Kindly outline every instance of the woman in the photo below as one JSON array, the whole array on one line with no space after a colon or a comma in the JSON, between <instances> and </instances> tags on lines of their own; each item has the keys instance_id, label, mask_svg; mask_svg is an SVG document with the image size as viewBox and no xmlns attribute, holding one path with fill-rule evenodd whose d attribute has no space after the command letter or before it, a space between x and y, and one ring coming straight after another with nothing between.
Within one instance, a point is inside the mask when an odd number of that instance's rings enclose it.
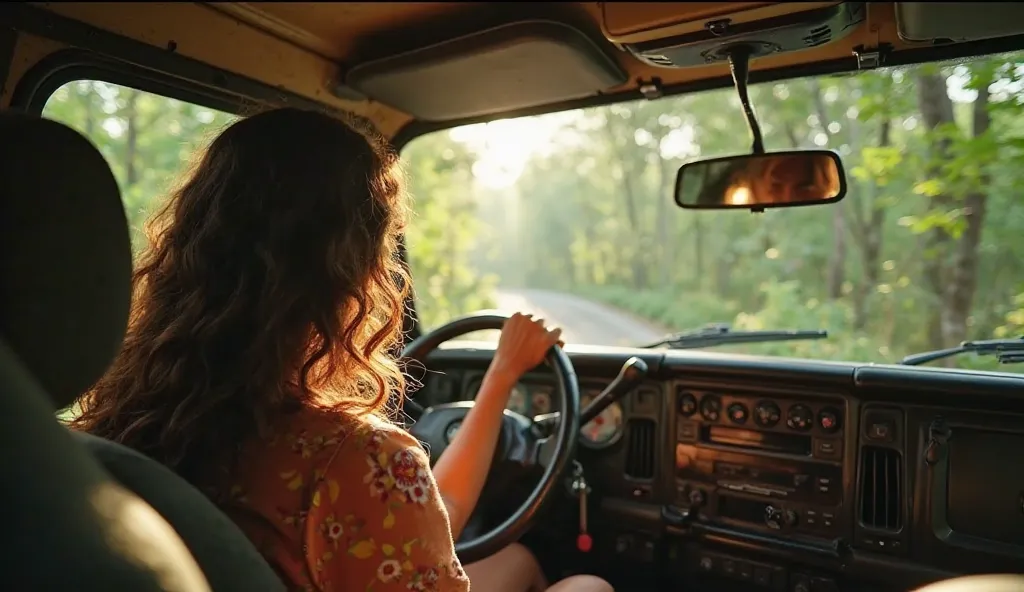
<instances>
[{"instance_id":1,"label":"woman","mask_svg":"<svg viewBox=\"0 0 1024 592\"><path fill-rule=\"evenodd\" d=\"M281 108L237 122L219 136L152 225L150 246L136 270L134 311L123 347L106 376L82 400L75 427L126 445L159 460L208 493L241 525L293 590L468 590L469 583L452 546L477 501L496 445L499 422L512 384L538 363L560 334L527 316L516 315L506 324L474 409L432 474L425 454L413 438L387 421L399 405L406 382L394 356L401 344L401 320L408 281L397 247L406 215L396 155L337 119L307 111ZM477 587L488 590L525 590L543 583L534 561L529 583L519 584L510 576ZM599 579L585 577L556 584L563 589L611 589ZM521 556L523 548L513 547L504 553Z\"/></svg>"}]
</instances>

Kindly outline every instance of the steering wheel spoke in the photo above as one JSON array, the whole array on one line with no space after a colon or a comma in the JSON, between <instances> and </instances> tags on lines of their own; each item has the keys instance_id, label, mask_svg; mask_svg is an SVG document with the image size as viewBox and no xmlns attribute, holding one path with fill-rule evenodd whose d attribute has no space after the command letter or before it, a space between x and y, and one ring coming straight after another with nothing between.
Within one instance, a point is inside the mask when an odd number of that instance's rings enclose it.
<instances>
[{"instance_id":1,"label":"steering wheel spoke","mask_svg":"<svg viewBox=\"0 0 1024 592\"><path fill-rule=\"evenodd\" d=\"M557 440L549 435L542 435L532 421L521 415L510 411L506 411L502 429L510 436L502 440L505 448L504 460L518 464L523 468L541 467L545 469L551 465L557 446Z\"/></svg>"}]
</instances>

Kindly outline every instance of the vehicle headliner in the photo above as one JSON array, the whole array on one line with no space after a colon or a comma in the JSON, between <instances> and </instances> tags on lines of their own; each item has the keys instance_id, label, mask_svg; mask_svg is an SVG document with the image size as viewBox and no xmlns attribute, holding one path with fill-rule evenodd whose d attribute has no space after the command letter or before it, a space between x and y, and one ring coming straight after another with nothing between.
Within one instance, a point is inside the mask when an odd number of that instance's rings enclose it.
<instances>
[{"instance_id":1,"label":"vehicle headliner","mask_svg":"<svg viewBox=\"0 0 1024 592\"><path fill-rule=\"evenodd\" d=\"M544 18L574 25L600 46L628 75L626 83L583 101L554 101L526 110L531 113L554 111L595 102L605 103L641 98L639 84L659 77L666 93L706 83L716 85L728 82L728 67L724 64L679 69L650 66L621 50L621 43L645 41L700 28L709 18L763 18L830 6L837 2L797 3L728 2L724 3L455 3L310 3L158 3L33 3L46 10L204 63L335 108L348 110L371 120L390 139L416 123L411 115L377 101L344 99L334 90L343 68L471 31L526 18ZM902 41L897 33L893 3L868 3L868 17L846 37L814 48L762 58L753 62L752 71L793 72L813 65L843 60L848 70L857 47L875 48L888 43L895 53L923 46ZM520 111L431 123L430 128L446 127L476 119L490 119L526 113Z\"/></svg>"}]
</instances>

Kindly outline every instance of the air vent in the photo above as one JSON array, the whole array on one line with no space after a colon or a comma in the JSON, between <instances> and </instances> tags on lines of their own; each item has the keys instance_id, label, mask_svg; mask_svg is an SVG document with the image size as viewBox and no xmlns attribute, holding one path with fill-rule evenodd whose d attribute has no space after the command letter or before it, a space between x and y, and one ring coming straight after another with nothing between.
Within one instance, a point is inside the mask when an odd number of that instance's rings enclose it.
<instances>
[{"instance_id":1,"label":"air vent","mask_svg":"<svg viewBox=\"0 0 1024 592\"><path fill-rule=\"evenodd\" d=\"M831 28L827 25L826 25L813 28L803 39L804 44L808 47L814 47L828 42L832 39Z\"/></svg>"},{"instance_id":2,"label":"air vent","mask_svg":"<svg viewBox=\"0 0 1024 592\"><path fill-rule=\"evenodd\" d=\"M864 446L861 452L860 519L864 527L898 532L902 526L902 456L894 449Z\"/></svg>"},{"instance_id":3,"label":"air vent","mask_svg":"<svg viewBox=\"0 0 1024 592\"><path fill-rule=\"evenodd\" d=\"M674 66L673 61L667 57L663 55L657 54L642 54L643 57L651 63L655 65L671 67Z\"/></svg>"},{"instance_id":4,"label":"air vent","mask_svg":"<svg viewBox=\"0 0 1024 592\"><path fill-rule=\"evenodd\" d=\"M628 421L627 427L628 443L626 451L627 456L625 467L626 476L636 479L653 479L655 472L656 423L652 420L635 418Z\"/></svg>"}]
</instances>

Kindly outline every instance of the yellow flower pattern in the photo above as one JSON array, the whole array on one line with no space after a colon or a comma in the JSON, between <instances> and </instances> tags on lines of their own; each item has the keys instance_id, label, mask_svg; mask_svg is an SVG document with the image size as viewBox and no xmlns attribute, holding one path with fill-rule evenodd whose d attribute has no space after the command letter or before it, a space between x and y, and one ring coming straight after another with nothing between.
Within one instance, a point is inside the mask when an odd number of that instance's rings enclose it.
<instances>
[{"instance_id":1,"label":"yellow flower pattern","mask_svg":"<svg viewBox=\"0 0 1024 592\"><path fill-rule=\"evenodd\" d=\"M289 418L282 429L244 449L238 482L230 484L230 513L264 553L293 590L329 592L367 591L467 592L470 584L455 554L447 515L436 489L426 455L414 438L397 428L364 420L344 419L319 411L305 410Z\"/></svg>"}]
</instances>

